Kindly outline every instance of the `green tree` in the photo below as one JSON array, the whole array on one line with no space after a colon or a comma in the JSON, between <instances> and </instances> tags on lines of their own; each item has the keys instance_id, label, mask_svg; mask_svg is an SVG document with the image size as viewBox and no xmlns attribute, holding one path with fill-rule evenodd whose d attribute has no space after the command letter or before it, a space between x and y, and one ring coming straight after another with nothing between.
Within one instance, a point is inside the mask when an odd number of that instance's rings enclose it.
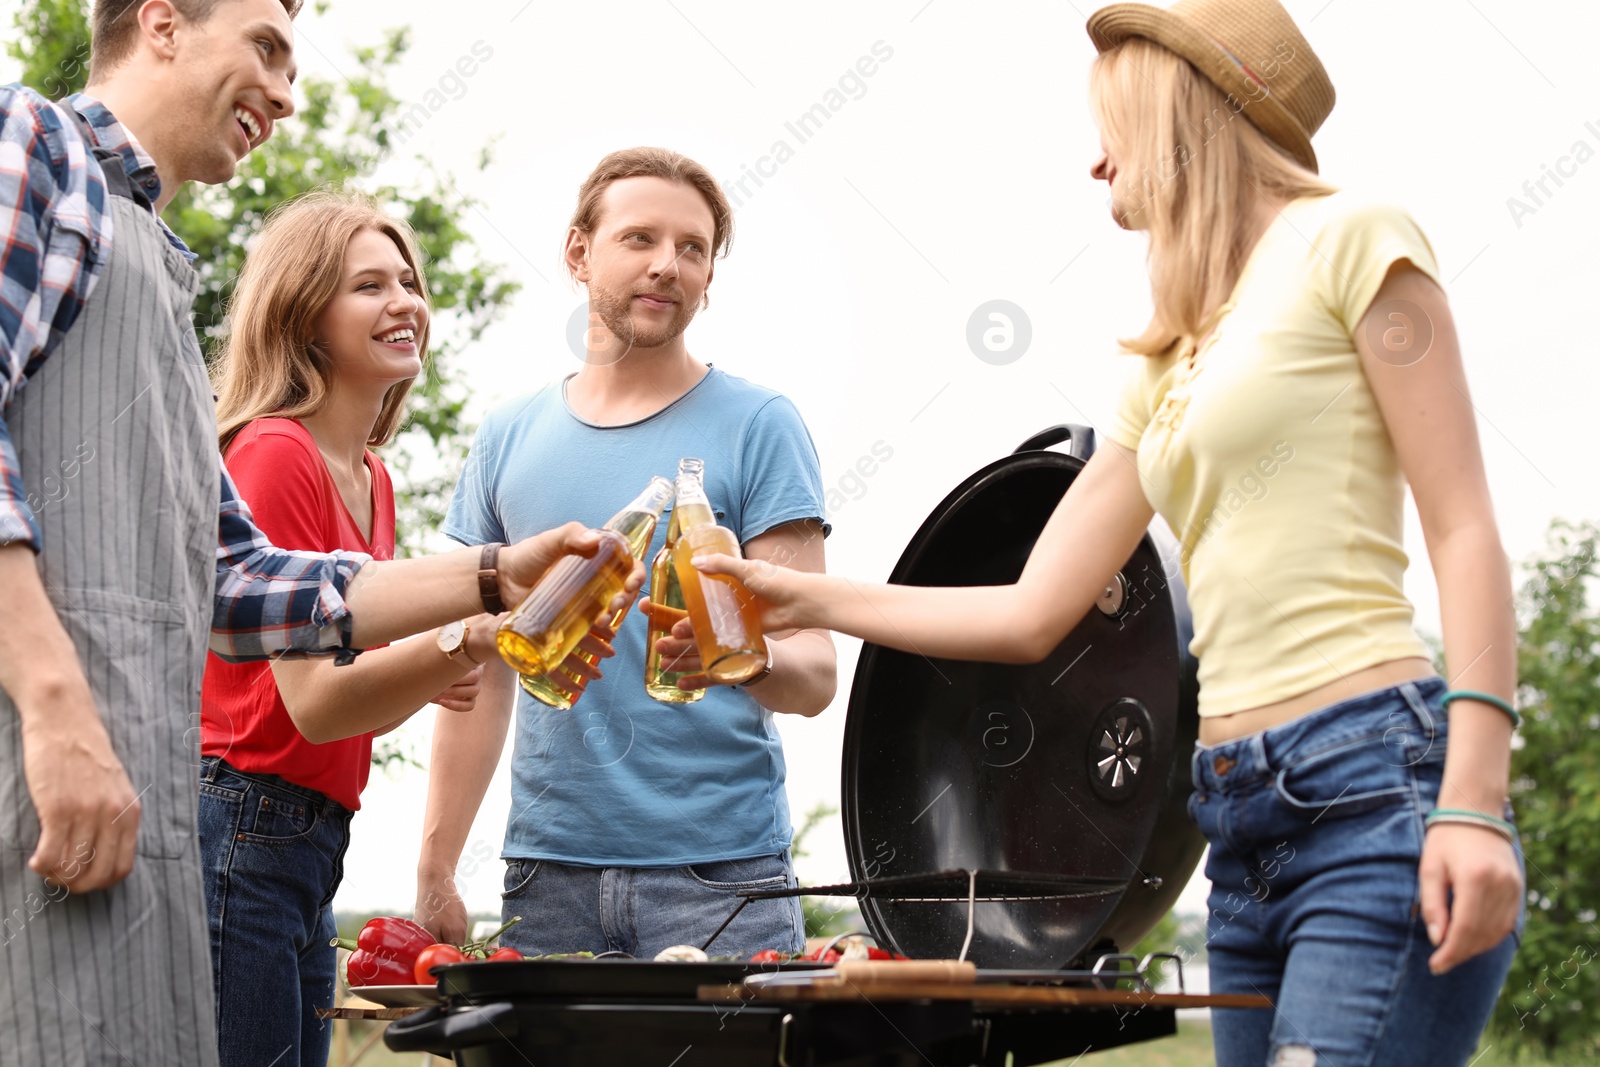
<instances>
[{"instance_id":1,"label":"green tree","mask_svg":"<svg viewBox=\"0 0 1600 1067\"><path fill-rule=\"evenodd\" d=\"M831 937L847 932L866 929L857 903L851 898L806 896L801 898L804 931L807 937ZM797 861L809 855L805 842L818 827L839 814L839 808L825 802L819 802L806 813L800 826L795 829L791 845L791 857Z\"/></svg>"},{"instance_id":2,"label":"green tree","mask_svg":"<svg viewBox=\"0 0 1600 1067\"><path fill-rule=\"evenodd\" d=\"M1532 1052L1600 1055L1600 926L1596 925L1600 886L1600 607L1595 601L1600 525L1555 523L1550 531L1548 551L1529 564L1530 576L1520 593L1519 701L1524 715L1512 761L1512 793L1527 866L1528 916L1523 940L1492 1021L1492 1035L1503 1043Z\"/></svg>"},{"instance_id":3,"label":"green tree","mask_svg":"<svg viewBox=\"0 0 1600 1067\"><path fill-rule=\"evenodd\" d=\"M403 104L388 85L387 75L409 49L409 29L389 30L378 45L354 49L354 71L343 82L308 76L298 84L298 113L279 124L269 144L243 160L233 181L221 186L188 185L165 211L166 220L196 253L201 288L195 303L195 320L209 359L215 358L226 330L225 309L251 236L274 206L312 189L330 185L362 188L415 228L425 256L435 318L431 362L424 379L412 390L409 423L385 456L396 471L398 523L404 551L418 549L442 518L443 504L457 474L472 428L462 420L467 391L453 375L455 358L495 320L519 285L488 261L461 223L476 202L459 191L452 178L415 155L412 168L387 165L409 135L400 122ZM5 50L21 67L18 79L55 99L83 88L88 76L89 34L84 0L26 0L14 16L16 35ZM411 172L405 185L377 178L403 168ZM480 169L491 161L487 145L477 161ZM312 9L324 12L330 0L319 0Z\"/></svg>"}]
</instances>

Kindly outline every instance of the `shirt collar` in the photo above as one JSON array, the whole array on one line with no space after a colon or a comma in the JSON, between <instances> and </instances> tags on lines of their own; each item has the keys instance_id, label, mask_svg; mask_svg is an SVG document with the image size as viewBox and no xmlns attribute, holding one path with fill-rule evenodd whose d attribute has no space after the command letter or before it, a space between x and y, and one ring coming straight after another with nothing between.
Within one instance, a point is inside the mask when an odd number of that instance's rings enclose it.
<instances>
[{"instance_id":1,"label":"shirt collar","mask_svg":"<svg viewBox=\"0 0 1600 1067\"><path fill-rule=\"evenodd\" d=\"M79 93L70 95L65 102L86 119L98 146L116 151L121 158L129 180L139 185L152 204L159 202L162 187L155 162L129 130L121 124L102 102L86 93ZM170 243L192 263L197 257L157 214L156 220Z\"/></svg>"}]
</instances>

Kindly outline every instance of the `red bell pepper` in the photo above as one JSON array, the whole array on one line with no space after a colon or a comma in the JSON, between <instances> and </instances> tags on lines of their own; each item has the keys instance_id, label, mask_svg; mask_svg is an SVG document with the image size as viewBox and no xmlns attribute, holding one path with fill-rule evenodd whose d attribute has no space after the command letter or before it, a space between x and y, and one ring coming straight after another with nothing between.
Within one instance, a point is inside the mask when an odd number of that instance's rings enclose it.
<instances>
[{"instance_id":1,"label":"red bell pepper","mask_svg":"<svg viewBox=\"0 0 1600 1067\"><path fill-rule=\"evenodd\" d=\"M353 942L347 939L336 939L334 943L353 951L347 962L347 982L350 987L414 984L413 973L416 960L422 950L435 942L435 938L419 925L406 918L392 917L375 917L365 925Z\"/></svg>"}]
</instances>

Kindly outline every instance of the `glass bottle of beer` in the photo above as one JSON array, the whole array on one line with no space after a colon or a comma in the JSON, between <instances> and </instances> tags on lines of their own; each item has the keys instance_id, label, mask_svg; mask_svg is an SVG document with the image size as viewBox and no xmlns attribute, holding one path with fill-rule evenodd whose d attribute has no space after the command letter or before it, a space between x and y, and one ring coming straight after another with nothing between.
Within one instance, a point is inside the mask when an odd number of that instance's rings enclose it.
<instances>
[{"instance_id":1,"label":"glass bottle of beer","mask_svg":"<svg viewBox=\"0 0 1600 1067\"><path fill-rule=\"evenodd\" d=\"M503 659L521 675L542 676L555 669L574 650L601 611L623 589L635 563L648 548L661 513L673 497L673 484L657 476L636 499L614 516L601 530L601 543L592 558L569 554L556 562L496 632L496 644Z\"/></svg>"},{"instance_id":2,"label":"glass bottle of beer","mask_svg":"<svg viewBox=\"0 0 1600 1067\"><path fill-rule=\"evenodd\" d=\"M679 471L674 515L679 527L679 536L673 550L674 567L700 652L703 672L723 684L736 684L757 675L768 663L768 652L760 626L755 598L739 581L727 575L704 575L691 563L694 556L716 553L743 557L735 533L717 524L698 471Z\"/></svg>"},{"instance_id":3,"label":"glass bottle of beer","mask_svg":"<svg viewBox=\"0 0 1600 1067\"><path fill-rule=\"evenodd\" d=\"M591 653L575 650L552 673L544 675L519 675L519 683L522 689L541 703L559 710L570 710L581 697L588 680L573 673L567 665L578 659L592 666L598 663L599 657ZM614 631L618 629L631 606L631 602L614 615L608 624Z\"/></svg>"},{"instance_id":4,"label":"glass bottle of beer","mask_svg":"<svg viewBox=\"0 0 1600 1067\"><path fill-rule=\"evenodd\" d=\"M652 617L649 621L646 639L645 690L650 697L664 703L684 704L700 700L706 694L704 689L683 690L676 684L685 674L663 669L661 653L657 649L657 641L669 635L672 622ZM685 605L681 586L672 563L672 550L679 536L679 511L674 507L663 548L655 556L651 569L649 595L653 605L684 611ZM703 461L691 457L680 460L679 475L691 470L698 476L703 469Z\"/></svg>"}]
</instances>

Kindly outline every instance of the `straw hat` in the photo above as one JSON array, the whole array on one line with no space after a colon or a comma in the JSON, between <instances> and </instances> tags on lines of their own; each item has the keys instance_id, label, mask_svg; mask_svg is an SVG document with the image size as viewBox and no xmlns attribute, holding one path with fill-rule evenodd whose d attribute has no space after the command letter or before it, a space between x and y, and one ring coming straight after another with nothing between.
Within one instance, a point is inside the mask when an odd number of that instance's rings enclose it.
<instances>
[{"instance_id":1,"label":"straw hat","mask_svg":"<svg viewBox=\"0 0 1600 1067\"><path fill-rule=\"evenodd\" d=\"M1204 76L1243 105L1243 112L1261 132L1314 173L1319 167L1310 140L1336 103L1334 88L1325 70L1287 11L1275 0L1181 0L1165 9L1139 3L1114 3L1099 10L1088 19L1087 31L1102 53L1132 36L1147 38L1189 61Z\"/></svg>"}]
</instances>

